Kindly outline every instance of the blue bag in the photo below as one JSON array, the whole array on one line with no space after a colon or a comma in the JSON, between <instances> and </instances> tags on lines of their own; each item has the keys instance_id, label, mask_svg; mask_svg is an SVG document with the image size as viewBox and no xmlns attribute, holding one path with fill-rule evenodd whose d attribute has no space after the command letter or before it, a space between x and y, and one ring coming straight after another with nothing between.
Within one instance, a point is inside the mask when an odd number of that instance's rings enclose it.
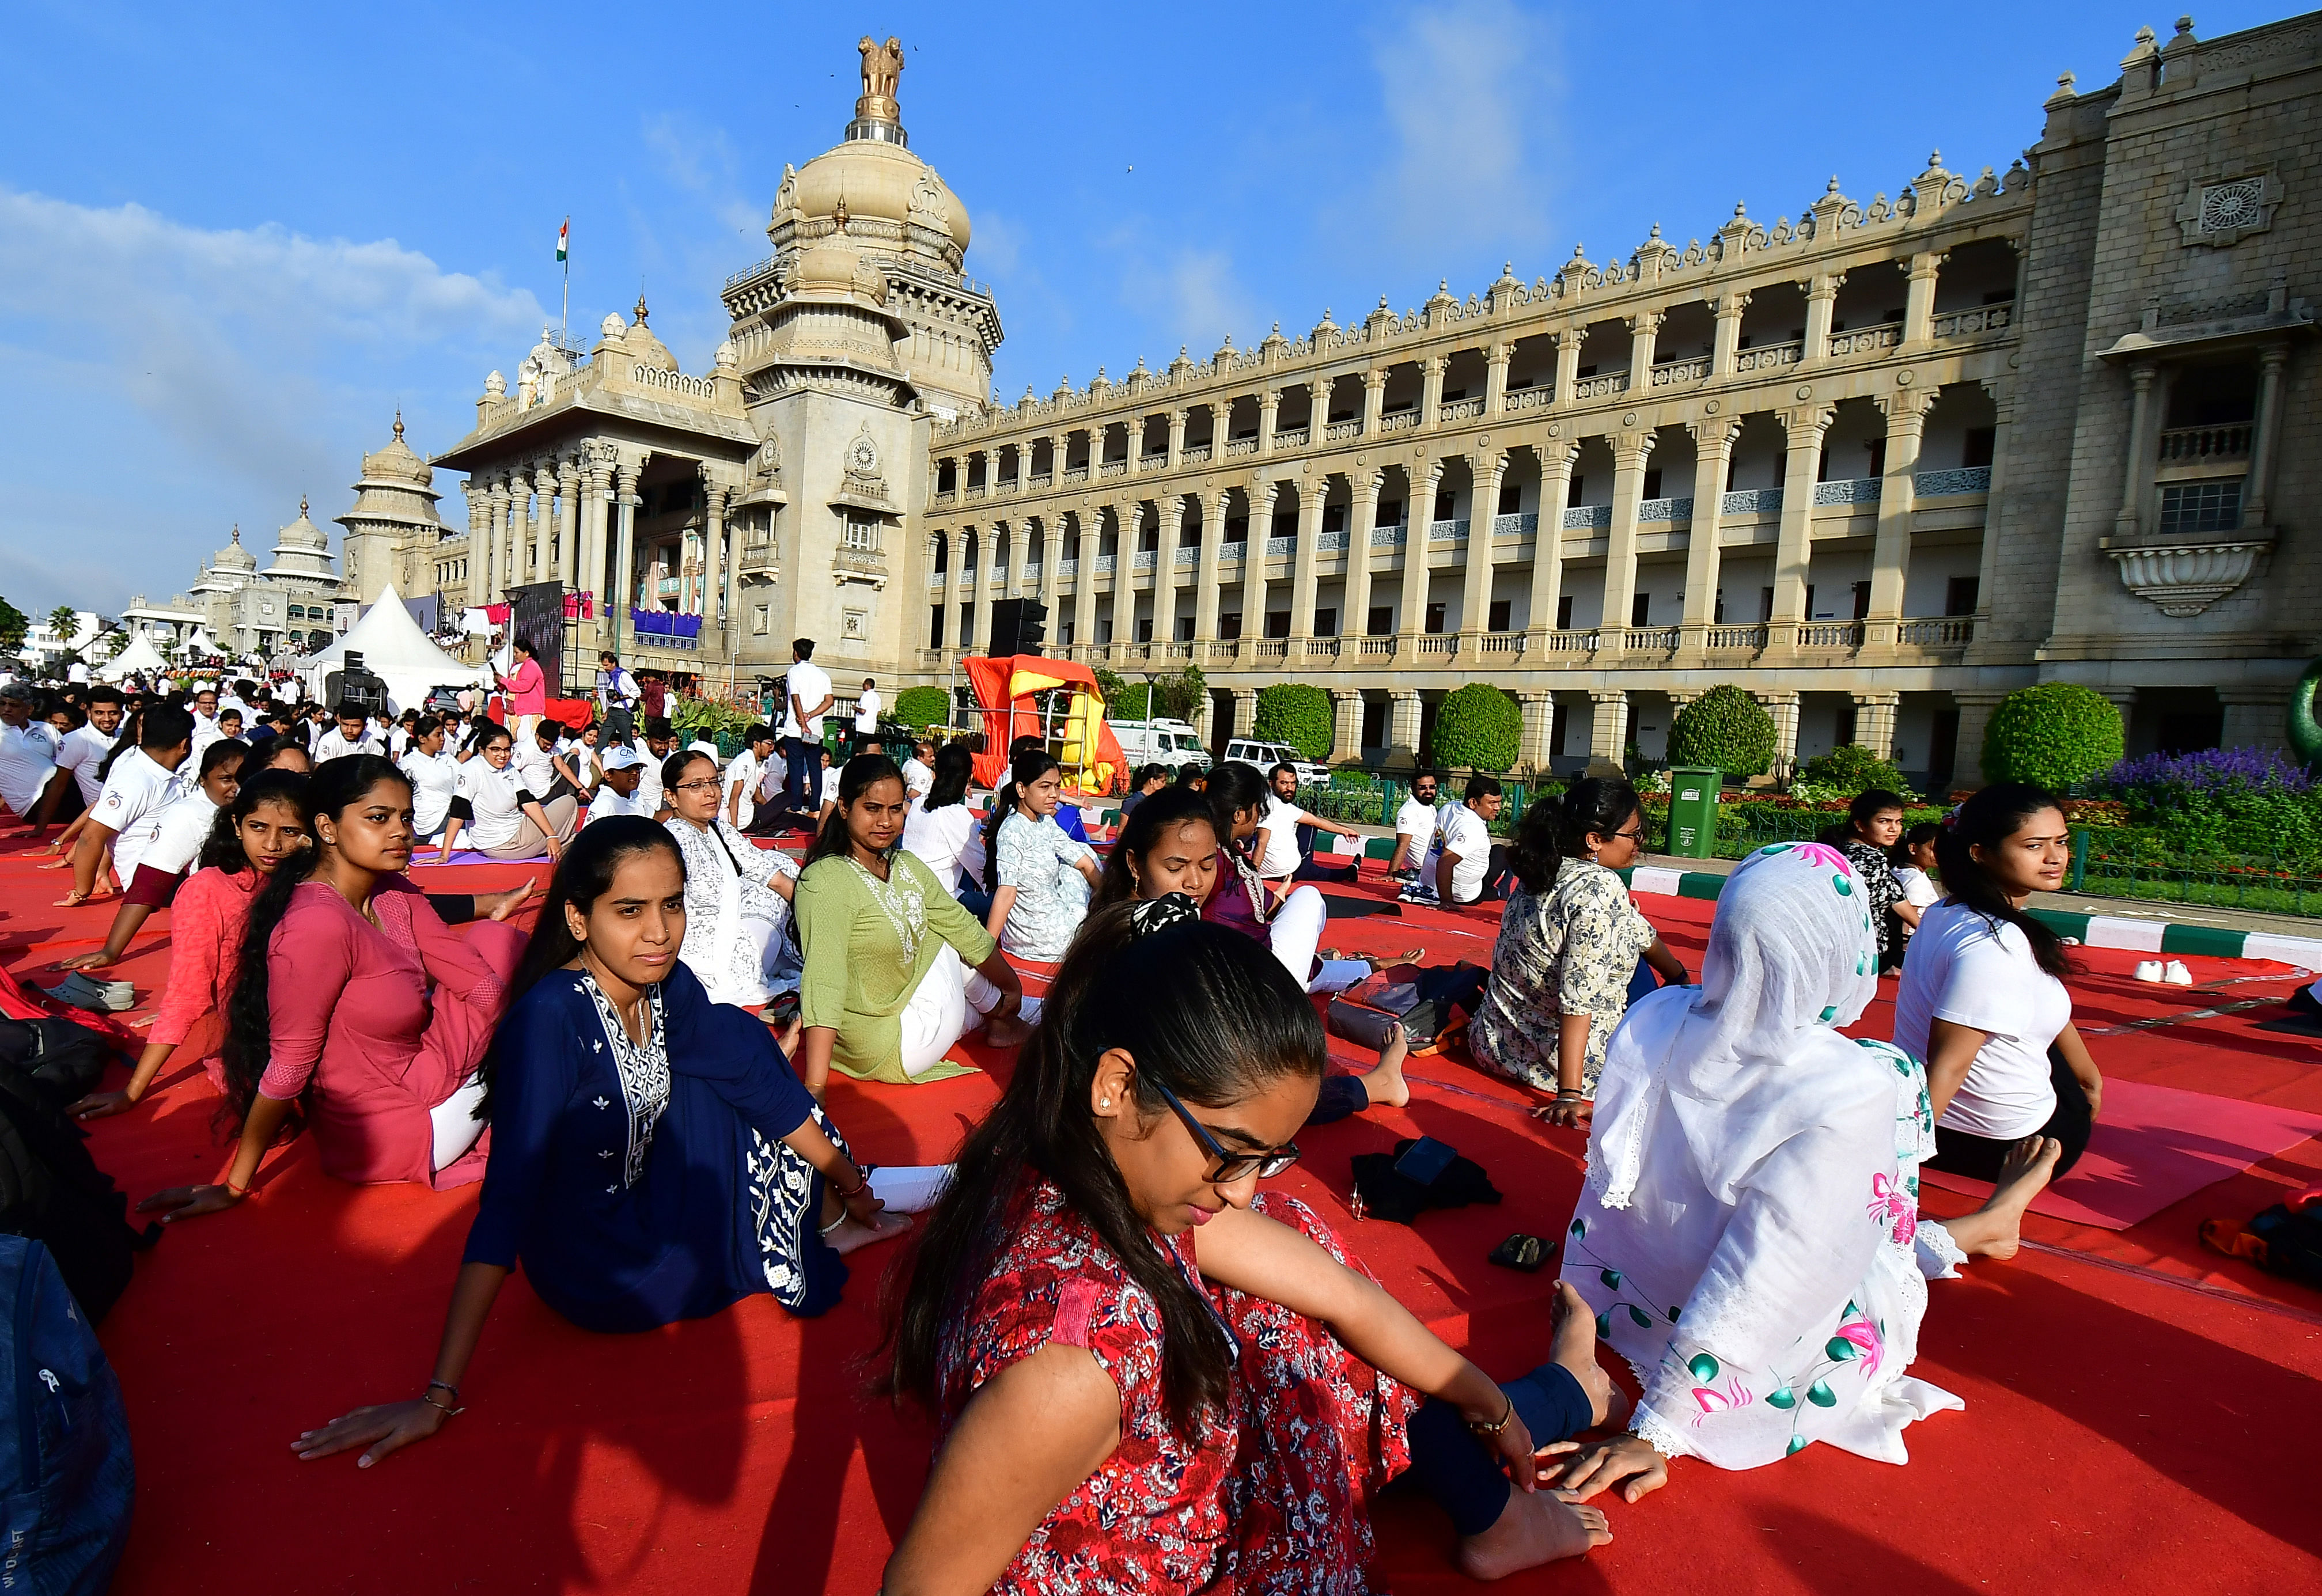
<instances>
[{"instance_id":1,"label":"blue bag","mask_svg":"<svg viewBox=\"0 0 2322 1596\"><path fill-rule=\"evenodd\" d=\"M43 1243L0 1234L0 1312L5 1312L5 1355L0 1355L0 1395L7 1408L0 1421L0 1590L33 1596L102 1596L127 1544L135 1478L127 1423L119 1382Z\"/></svg>"}]
</instances>

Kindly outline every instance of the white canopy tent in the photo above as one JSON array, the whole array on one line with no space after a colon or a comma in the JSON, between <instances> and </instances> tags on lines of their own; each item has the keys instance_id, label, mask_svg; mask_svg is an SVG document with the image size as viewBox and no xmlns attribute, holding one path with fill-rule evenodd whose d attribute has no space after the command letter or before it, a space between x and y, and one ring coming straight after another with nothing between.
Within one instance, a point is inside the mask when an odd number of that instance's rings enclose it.
<instances>
[{"instance_id":1,"label":"white canopy tent","mask_svg":"<svg viewBox=\"0 0 2322 1596\"><path fill-rule=\"evenodd\" d=\"M168 670L168 662L146 634L141 632L133 635L121 652L97 669L96 674L106 682L121 681L133 672L144 672L150 675Z\"/></svg>"},{"instance_id":2,"label":"white canopy tent","mask_svg":"<svg viewBox=\"0 0 2322 1596\"><path fill-rule=\"evenodd\" d=\"M467 665L440 648L421 630L391 583L346 634L319 653L302 659L297 665L309 692L319 695L330 672L343 669L348 652L361 654L362 669L379 677L386 684L393 712L420 706L431 687L489 686L489 677L482 668Z\"/></svg>"}]
</instances>

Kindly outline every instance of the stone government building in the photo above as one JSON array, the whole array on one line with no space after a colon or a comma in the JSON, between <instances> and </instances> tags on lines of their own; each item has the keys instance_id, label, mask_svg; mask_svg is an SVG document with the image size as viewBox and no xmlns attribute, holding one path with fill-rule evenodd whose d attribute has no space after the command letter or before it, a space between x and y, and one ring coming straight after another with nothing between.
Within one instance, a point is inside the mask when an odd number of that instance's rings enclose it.
<instances>
[{"instance_id":1,"label":"stone government building","mask_svg":"<svg viewBox=\"0 0 2322 1596\"><path fill-rule=\"evenodd\" d=\"M991 293L965 276L967 212L909 146L896 97L900 50L864 40L864 91L842 143L782 178L767 233L773 254L724 285L731 328L708 373L686 376L637 310L582 352L544 337L507 383L489 378L471 433L432 462L464 472L471 533L374 519L349 579L367 600L387 578L470 605L526 581L562 579L604 601L583 644L617 643L629 662L737 680L782 670L791 635L815 635L834 677L947 682L1003 597L1047 602L1050 647L1132 676L1198 664L1211 682L1211 739L1247 727L1259 687L1292 676L1332 692L1338 756L1408 761L1445 691L1490 679L1522 703L1525 761L1570 770L1593 753L1659 752L1676 705L1736 680L1773 708L1786 758L1860 741L1925 781L1973 780L1984 720L2002 693L2038 679L2085 682L2123 706L2133 749L2278 743L2289 689L2317 643L2316 363L2308 294L2322 225L2315 193L2322 13L2214 40L2140 32L2116 83L2084 93L2062 78L2022 160L1970 177L1934 159L1895 194L1860 201L1832 185L1795 219L1732 218L1682 249L1658 229L1627 256L1488 287L1237 348L1006 405L985 399L1001 327ZM637 632L629 607L699 616L698 638Z\"/></svg>"}]
</instances>

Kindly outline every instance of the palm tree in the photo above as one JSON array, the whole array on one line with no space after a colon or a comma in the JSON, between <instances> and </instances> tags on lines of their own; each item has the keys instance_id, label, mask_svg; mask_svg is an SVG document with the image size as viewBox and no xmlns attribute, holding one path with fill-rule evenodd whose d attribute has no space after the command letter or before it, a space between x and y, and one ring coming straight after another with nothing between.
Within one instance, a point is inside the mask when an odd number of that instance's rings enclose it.
<instances>
[{"instance_id":1,"label":"palm tree","mask_svg":"<svg viewBox=\"0 0 2322 1596\"><path fill-rule=\"evenodd\" d=\"M59 605L50 612L47 619L49 627L61 646L69 648L78 628L78 612L67 605Z\"/></svg>"}]
</instances>

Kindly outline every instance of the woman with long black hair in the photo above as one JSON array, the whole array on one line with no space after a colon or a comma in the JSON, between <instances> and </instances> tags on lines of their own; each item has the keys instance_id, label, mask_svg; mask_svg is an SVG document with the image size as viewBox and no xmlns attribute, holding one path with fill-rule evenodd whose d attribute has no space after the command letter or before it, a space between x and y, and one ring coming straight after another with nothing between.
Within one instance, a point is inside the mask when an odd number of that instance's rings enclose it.
<instances>
[{"instance_id":1,"label":"woman with long black hair","mask_svg":"<svg viewBox=\"0 0 2322 1596\"><path fill-rule=\"evenodd\" d=\"M1893 865L1904 828L1905 802L1900 794L1873 788L1854 797L1847 820L1823 832L1821 842L1843 851L1866 894L1879 944L1880 971L1885 971L1901 965L1906 938L1918 924L1922 911L1907 900L1903 884Z\"/></svg>"},{"instance_id":2,"label":"woman with long black hair","mask_svg":"<svg viewBox=\"0 0 2322 1596\"><path fill-rule=\"evenodd\" d=\"M324 1172L354 1182L421 1181L445 1189L482 1176L480 1063L506 1002L506 985L524 948L524 934L498 921L479 922L464 936L452 931L403 873L412 856L412 791L407 779L383 757L361 753L319 764L306 788L313 844L279 861L250 907L228 1016L224 1122L240 1124L240 1141L224 1181L162 1191L139 1206L171 1219L219 1211L240 1202L282 1129L296 1118L313 1132Z\"/></svg>"},{"instance_id":3,"label":"woman with long black hair","mask_svg":"<svg viewBox=\"0 0 2322 1596\"><path fill-rule=\"evenodd\" d=\"M842 770L836 804L809 850L792 899L806 961L800 985L800 1077L819 1099L831 1067L854 1078L908 1085L972 1072L944 1055L965 1031L971 1009L983 1019L995 1045L1010 1045L1022 1038L1014 1017L1023 1002L1020 981L992 938L919 857L900 846L908 804L901 770L883 753L852 758Z\"/></svg>"},{"instance_id":4,"label":"woman with long black hair","mask_svg":"<svg viewBox=\"0 0 2322 1596\"><path fill-rule=\"evenodd\" d=\"M999 789L984 829L987 847L986 887L992 896L986 928L1008 953L1032 961L1051 963L1060 959L1082 921L1099 879L1093 850L1066 835L1056 819L1062 796L1061 768L1056 757L1036 749L1016 753L1011 762L1009 780ZM1086 880L1086 891L1069 879L1074 871Z\"/></svg>"},{"instance_id":5,"label":"woman with long black hair","mask_svg":"<svg viewBox=\"0 0 2322 1596\"><path fill-rule=\"evenodd\" d=\"M434 1433L463 1406L461 1384L499 1288L520 1260L529 1286L553 1309L584 1329L621 1334L709 1315L762 1291L798 1317L818 1316L836 1300L849 1272L839 1254L900 1232L909 1221L883 1214L865 1175L761 1024L738 1008L713 1003L678 954L687 921L683 861L670 833L642 816L613 816L586 827L559 862L534 941L512 982L513 999L482 1070L496 1137L431 1379L416 1398L357 1409L297 1439L298 1455L310 1460L363 1446L362 1467Z\"/></svg>"},{"instance_id":6,"label":"woman with long black hair","mask_svg":"<svg viewBox=\"0 0 2322 1596\"><path fill-rule=\"evenodd\" d=\"M1975 793L1947 817L1934 844L1945 898L1920 918L1897 997L1894 1042L1925 1062L1938 1152L1927 1167L1996 1182L2023 1162L2054 1157L2053 1177L2067 1173L2085 1149L2102 1099L2103 1079L2071 1020L2071 999L2061 979L2071 970L2058 934L2025 911L2032 892L2060 889L2071 848L2069 828L2055 796L2026 783L1997 783Z\"/></svg>"},{"instance_id":7,"label":"woman with long black hair","mask_svg":"<svg viewBox=\"0 0 2322 1596\"><path fill-rule=\"evenodd\" d=\"M1073 943L1002 1099L970 1137L924 1232L891 1333L892 1390L936 1414L943 1436L925 1495L884 1573L887 1596L967 1591L1359 1591L1370 1555L1369 1500L1407 1467L1453 1515L1462 1568L1492 1578L1608 1540L1601 1515L1536 1491L1535 1447L1604 1419L1612 1388L1595 1363L1593 1320L1561 1291L1552 1362L1502 1386L1427 1331L1348 1256L1330 1228L1302 1203L1258 1189L1299 1156L1292 1138L1312 1109L1326 1053L1313 1007L1265 948L1198 917L1179 896L1098 910Z\"/></svg>"},{"instance_id":8,"label":"woman with long black hair","mask_svg":"<svg viewBox=\"0 0 2322 1596\"><path fill-rule=\"evenodd\" d=\"M784 933L798 871L785 853L759 847L720 812L721 782L715 758L689 748L670 755L663 766L664 791L672 811L664 824L684 860L689 913L681 956L716 1002L754 1008L782 990L791 946Z\"/></svg>"},{"instance_id":9,"label":"woman with long black hair","mask_svg":"<svg viewBox=\"0 0 2322 1596\"><path fill-rule=\"evenodd\" d=\"M929 786L924 796L912 800L906 817L901 846L924 862L946 893L956 894L960 886L963 859L974 829L975 817L965 803L972 778L973 756L964 744L954 743L934 752ZM979 908L970 909L979 917L989 907L988 898Z\"/></svg>"}]
</instances>

